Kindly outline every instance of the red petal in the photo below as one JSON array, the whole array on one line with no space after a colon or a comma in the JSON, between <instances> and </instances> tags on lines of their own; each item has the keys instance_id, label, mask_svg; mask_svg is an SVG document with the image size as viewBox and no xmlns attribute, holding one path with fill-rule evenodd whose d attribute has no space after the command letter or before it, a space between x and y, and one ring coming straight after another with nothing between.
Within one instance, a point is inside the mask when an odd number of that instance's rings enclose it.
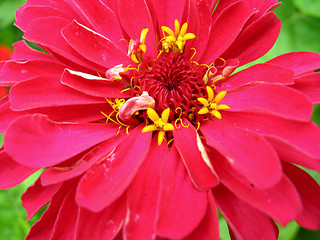
<instances>
[{"instance_id":1,"label":"red petal","mask_svg":"<svg viewBox=\"0 0 320 240\"><path fill-rule=\"evenodd\" d=\"M244 112L242 113L234 113L224 112L223 120L235 125L236 126L251 130L260 134L264 136L269 136L274 137L290 146L295 149L308 156L316 159L320 159L320 144L319 140L320 136L320 130L318 126L311 122L306 123L306 122L291 121L283 119L273 115L255 112L255 113Z\"/></svg>"},{"instance_id":2,"label":"red petal","mask_svg":"<svg viewBox=\"0 0 320 240\"><path fill-rule=\"evenodd\" d=\"M245 202L240 199L221 184L219 187L213 189L213 195L216 201L218 207L224 217L226 218L227 222L232 229L235 235L236 239L255 240L268 240L277 239L277 231L275 231L275 226L274 222L267 217L267 216L249 205Z\"/></svg>"},{"instance_id":3,"label":"red petal","mask_svg":"<svg viewBox=\"0 0 320 240\"><path fill-rule=\"evenodd\" d=\"M211 191L208 191L208 203L206 215L204 217L202 221L198 226L188 237L184 238L184 240L196 240L200 239L203 240L219 240L219 221L215 202L213 198L212 193Z\"/></svg>"},{"instance_id":4,"label":"red petal","mask_svg":"<svg viewBox=\"0 0 320 240\"><path fill-rule=\"evenodd\" d=\"M26 61L10 61L6 62L1 71L0 78L0 84L12 85L18 82L41 75L61 74L63 72L64 66L60 64L56 63L52 61L38 60L30 60Z\"/></svg>"},{"instance_id":5,"label":"red petal","mask_svg":"<svg viewBox=\"0 0 320 240\"><path fill-rule=\"evenodd\" d=\"M250 84L273 83L277 83L285 85L294 83L294 75L292 71L286 68L269 64L256 64L233 75L226 79L222 81L217 83L217 88L220 88L226 91L231 91L240 87Z\"/></svg>"},{"instance_id":6,"label":"red petal","mask_svg":"<svg viewBox=\"0 0 320 240\"><path fill-rule=\"evenodd\" d=\"M31 79L20 82L16 84L11 88L10 95L10 99L11 107L15 110L26 110L34 108L53 106L80 105L84 104L105 103L105 99L93 97L80 93L60 83L60 75L42 75Z\"/></svg>"},{"instance_id":7,"label":"red petal","mask_svg":"<svg viewBox=\"0 0 320 240\"><path fill-rule=\"evenodd\" d=\"M128 92L121 92L127 84L122 81L114 81L92 75L87 74L80 72L73 71L66 68L61 78L61 82L66 85L78 91L94 97L101 97L106 98L104 97L115 98L127 98L132 95Z\"/></svg>"},{"instance_id":8,"label":"red petal","mask_svg":"<svg viewBox=\"0 0 320 240\"><path fill-rule=\"evenodd\" d=\"M151 138L151 133L141 133L142 127L138 127L129 132L129 136L121 143L107 159L98 164L91 167L82 178L77 189L77 201L80 206L87 208L93 211L100 211L104 208L109 205L121 195L132 181L145 158L149 150Z\"/></svg>"},{"instance_id":9,"label":"red petal","mask_svg":"<svg viewBox=\"0 0 320 240\"><path fill-rule=\"evenodd\" d=\"M320 68L320 55L316 53L312 52L290 52L292 53L287 53L276 57L268 61L267 63L273 64L288 68L294 71L295 75L299 75L310 72L314 71Z\"/></svg>"},{"instance_id":10,"label":"red petal","mask_svg":"<svg viewBox=\"0 0 320 240\"><path fill-rule=\"evenodd\" d=\"M280 20L276 17L274 13L270 12L253 23L249 26L239 35L235 41L222 56L225 59L233 59L235 58L239 60L241 65L251 62L257 59L262 56L271 49L275 42L279 34L281 26Z\"/></svg>"},{"instance_id":11,"label":"red petal","mask_svg":"<svg viewBox=\"0 0 320 240\"><path fill-rule=\"evenodd\" d=\"M158 235L171 239L179 239L185 237L193 231L200 223L205 216L208 202L207 201L207 194L196 189L190 180L190 179L175 147L173 147L168 155L164 160L160 170L161 184L160 200L158 205L159 211L158 209L159 217L158 215L157 229Z\"/></svg>"},{"instance_id":12,"label":"red petal","mask_svg":"<svg viewBox=\"0 0 320 240\"><path fill-rule=\"evenodd\" d=\"M153 56L153 57L157 56L158 52L157 48L157 44L155 36L154 24L153 24L151 15L145 0L119 0L119 16L121 23L123 27L130 37L134 40L140 40L141 31L145 28L149 28L149 31L146 38L147 54Z\"/></svg>"},{"instance_id":13,"label":"red petal","mask_svg":"<svg viewBox=\"0 0 320 240\"><path fill-rule=\"evenodd\" d=\"M76 162L74 166L66 167L65 168L53 167L46 169L41 175L41 183L44 185L52 184L62 182L76 177L80 175L86 171L95 163L100 161L108 156L125 137L123 133L121 136L116 136L102 143L95 147Z\"/></svg>"},{"instance_id":14,"label":"red petal","mask_svg":"<svg viewBox=\"0 0 320 240\"><path fill-rule=\"evenodd\" d=\"M309 175L305 172L299 168L287 163L283 165L285 173L290 179L293 183L298 191L302 202L303 208L302 212L296 219L299 225L309 229L315 230L319 229L320 225L320 187L318 183Z\"/></svg>"},{"instance_id":15,"label":"red petal","mask_svg":"<svg viewBox=\"0 0 320 240\"><path fill-rule=\"evenodd\" d=\"M167 146L164 144L158 146L157 142L157 138L154 138L149 152L144 162L127 192L127 200L129 215L124 228L126 239L153 239L156 231L155 226L157 210L156 208L159 196L160 181L159 172L160 165L168 151Z\"/></svg>"},{"instance_id":16,"label":"red petal","mask_svg":"<svg viewBox=\"0 0 320 240\"><path fill-rule=\"evenodd\" d=\"M309 121L312 115L313 109L312 101L300 92L288 87L275 84L258 84L258 85L251 87L246 88L240 91L233 92L229 92L223 100L222 103L226 104L230 107L230 111L238 111L249 110L267 112L273 113L273 114L284 118L301 121Z\"/></svg>"},{"instance_id":17,"label":"red petal","mask_svg":"<svg viewBox=\"0 0 320 240\"><path fill-rule=\"evenodd\" d=\"M55 61L56 61L53 56L39 51L35 50L28 45L27 46L26 42L21 40L13 44L14 50L12 57L12 59L17 60L29 60L31 59L36 60Z\"/></svg>"},{"instance_id":18,"label":"red petal","mask_svg":"<svg viewBox=\"0 0 320 240\"><path fill-rule=\"evenodd\" d=\"M276 220L282 225L284 225L293 220L298 215L301 210L301 203L300 198L294 186L287 177L283 176L279 182L270 188L260 189L253 184L233 169L231 165L217 152L213 152L211 156L213 164L218 174L221 178L221 182L239 197L248 203Z\"/></svg>"},{"instance_id":19,"label":"red petal","mask_svg":"<svg viewBox=\"0 0 320 240\"><path fill-rule=\"evenodd\" d=\"M113 42L118 45L120 44L119 40L123 38L121 30L121 27L115 14L110 8L100 1L98 0L85 1L83 0L76 0L74 1L81 11L92 25L96 31L105 36Z\"/></svg>"},{"instance_id":20,"label":"red petal","mask_svg":"<svg viewBox=\"0 0 320 240\"><path fill-rule=\"evenodd\" d=\"M293 86L292 84L292 87L302 92L306 95L312 100L313 104L320 104L320 73L316 72L318 73L312 73L304 75L295 79L295 82Z\"/></svg>"},{"instance_id":21,"label":"red petal","mask_svg":"<svg viewBox=\"0 0 320 240\"><path fill-rule=\"evenodd\" d=\"M114 238L120 230L126 216L127 212L126 206L124 198L120 198L112 204L99 212L93 212L88 210L84 208L80 208L79 217L78 216L77 227L76 231L77 233L75 239L101 240L106 239L114 239Z\"/></svg>"},{"instance_id":22,"label":"red petal","mask_svg":"<svg viewBox=\"0 0 320 240\"><path fill-rule=\"evenodd\" d=\"M11 124L6 133L5 138L5 146L10 156L11 156L18 162L24 165L34 167L45 167L53 165L63 161L115 135L117 131L117 126L112 126L103 123L99 124L75 124L59 123L51 121L45 115L37 114L32 115L26 115L18 118Z\"/></svg>"},{"instance_id":23,"label":"red petal","mask_svg":"<svg viewBox=\"0 0 320 240\"><path fill-rule=\"evenodd\" d=\"M155 6L157 16L158 24L161 28L161 26L166 26L170 28L170 29L174 29L174 23L176 18L181 24L183 13L185 8L186 0L178 0L174 1L170 0L153 0L154 8Z\"/></svg>"},{"instance_id":24,"label":"red petal","mask_svg":"<svg viewBox=\"0 0 320 240\"><path fill-rule=\"evenodd\" d=\"M54 196L48 208L42 216L31 228L29 233L26 237L26 240L50 239L56 219L62 203L63 203L64 195L60 193Z\"/></svg>"},{"instance_id":25,"label":"red petal","mask_svg":"<svg viewBox=\"0 0 320 240\"><path fill-rule=\"evenodd\" d=\"M82 25L75 21L73 21L62 30L62 34L65 39L70 46L84 57L89 60L97 64L106 68L110 68L116 65L120 64L129 65L130 61L125 52L111 41L105 37L90 29L83 25Z\"/></svg>"},{"instance_id":26,"label":"red petal","mask_svg":"<svg viewBox=\"0 0 320 240\"><path fill-rule=\"evenodd\" d=\"M210 64L216 60L234 41L239 34L248 18L250 17L251 13L249 6L246 2L242 1L238 1L224 9L219 16L212 25L209 39L208 44L202 57L200 61L205 63ZM197 40L200 41L200 39Z\"/></svg>"},{"instance_id":27,"label":"red petal","mask_svg":"<svg viewBox=\"0 0 320 240\"><path fill-rule=\"evenodd\" d=\"M59 17L67 20L71 20L72 16L69 15L65 12L60 9L46 5L40 4L42 5L34 6L26 6L18 15L17 20L14 24L23 31L25 32L27 29L30 22L36 19L48 17Z\"/></svg>"},{"instance_id":28,"label":"red petal","mask_svg":"<svg viewBox=\"0 0 320 240\"><path fill-rule=\"evenodd\" d=\"M253 183L262 188L270 187L277 183L280 179L282 174L280 161L275 151L269 143L262 137L250 131L230 125L218 120L219 121L207 121L201 125L200 129L209 145L221 153L230 163L234 169L235 169ZM271 171L274 174L270 174Z\"/></svg>"},{"instance_id":29,"label":"red petal","mask_svg":"<svg viewBox=\"0 0 320 240\"><path fill-rule=\"evenodd\" d=\"M196 129L188 121L184 119L184 125L190 125L187 128L182 126L180 128L173 131L174 137L174 142L180 154L182 159L195 186L201 190L206 190L217 185L219 181L216 175L208 157L205 149L198 134Z\"/></svg>"},{"instance_id":30,"label":"red petal","mask_svg":"<svg viewBox=\"0 0 320 240\"><path fill-rule=\"evenodd\" d=\"M61 33L61 30L67 26L70 22L63 18L57 17L49 17L33 20L28 26L28 28L24 36L24 38L32 42L35 42L46 47L53 51L69 61L71 61L81 66L83 66L96 72L105 72L106 68L93 63L84 58L78 53L66 42Z\"/></svg>"},{"instance_id":31,"label":"red petal","mask_svg":"<svg viewBox=\"0 0 320 240\"><path fill-rule=\"evenodd\" d=\"M206 49L206 47L209 37L211 25L211 13L208 4L206 0L201 0L199 1L189 1L189 5L188 24L188 32L195 34L196 38L186 42L186 54L192 56L194 50L190 48L195 48L196 50L195 60L198 61Z\"/></svg>"},{"instance_id":32,"label":"red petal","mask_svg":"<svg viewBox=\"0 0 320 240\"><path fill-rule=\"evenodd\" d=\"M7 189L19 184L32 174L38 170L38 168L31 168L21 165L13 160L2 147L0 150L0 189Z\"/></svg>"},{"instance_id":33,"label":"red petal","mask_svg":"<svg viewBox=\"0 0 320 240\"><path fill-rule=\"evenodd\" d=\"M56 220L50 240L51 240L74 239L75 235L76 224L75 224L77 220L79 208L76 203L75 200L75 189L71 189L73 190L69 190L62 203L58 214L56 218Z\"/></svg>"},{"instance_id":34,"label":"red petal","mask_svg":"<svg viewBox=\"0 0 320 240\"><path fill-rule=\"evenodd\" d=\"M42 186L39 178L33 185L31 185L21 197L22 204L24 208L25 208L27 212L27 216L26 221L28 221L41 209L46 205L47 205L54 195L55 194L56 194L59 189L61 185L59 182L59 184L55 184L48 186Z\"/></svg>"}]
</instances>

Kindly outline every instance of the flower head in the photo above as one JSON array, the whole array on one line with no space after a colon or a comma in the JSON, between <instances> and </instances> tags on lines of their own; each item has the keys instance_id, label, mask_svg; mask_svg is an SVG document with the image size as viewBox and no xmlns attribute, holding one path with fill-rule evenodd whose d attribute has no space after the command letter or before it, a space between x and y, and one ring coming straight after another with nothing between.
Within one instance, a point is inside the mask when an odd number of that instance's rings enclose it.
<instances>
[{"instance_id":1,"label":"flower head","mask_svg":"<svg viewBox=\"0 0 320 240\"><path fill-rule=\"evenodd\" d=\"M320 129L310 120L313 104L319 103L319 73L314 71L320 67L320 56L310 52L289 53L235 73L237 68L262 56L273 46L280 30L280 22L271 10L279 5L274 1L218 1L186 0L180 1L144 0L94 1L29 1L18 10L16 24L24 33L24 38L41 46L46 53L31 49L22 41L15 44L14 60L1 63L0 84L11 87L9 97L2 98L0 128L5 134L4 144L0 152L0 187L6 188L14 186L39 169L45 169L39 178L21 198L28 213L27 220L50 201L49 207L40 220L32 228L26 239L36 238L41 234L56 239L159 239L219 239L217 207L226 219L233 236L237 239L277 239L276 221L283 225L292 220L307 228L316 229L320 226L319 196L320 188L309 175L295 165L299 165L319 171L320 147L319 141ZM317 87L307 88L305 82Z\"/></svg>"}]
</instances>

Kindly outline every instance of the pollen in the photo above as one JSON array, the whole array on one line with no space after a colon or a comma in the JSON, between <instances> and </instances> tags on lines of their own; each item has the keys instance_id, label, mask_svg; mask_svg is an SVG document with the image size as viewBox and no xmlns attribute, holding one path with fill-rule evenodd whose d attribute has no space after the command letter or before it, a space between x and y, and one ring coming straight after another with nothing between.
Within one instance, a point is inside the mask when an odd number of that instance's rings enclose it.
<instances>
[{"instance_id":1,"label":"pollen","mask_svg":"<svg viewBox=\"0 0 320 240\"><path fill-rule=\"evenodd\" d=\"M204 98L200 98L196 99L204 106L199 110L198 114L204 115L209 113L219 119L221 119L221 114L218 110L229 109L231 108L227 105L225 104L219 104L220 102L225 96L227 92L225 91L223 91L219 92L214 98L214 93L211 87L207 86L206 88L208 96L208 99Z\"/></svg>"},{"instance_id":2,"label":"pollen","mask_svg":"<svg viewBox=\"0 0 320 240\"><path fill-rule=\"evenodd\" d=\"M154 124L153 125L149 125L143 128L142 131L143 133L148 132L158 131L158 145L160 146L163 141L165 137L165 132L168 131L172 131L174 130L174 126L170 123L168 123L170 112L170 108L165 109L162 113L161 115L161 119L155 110L151 108L148 108L147 110L147 114L149 118L153 121Z\"/></svg>"},{"instance_id":3,"label":"pollen","mask_svg":"<svg viewBox=\"0 0 320 240\"><path fill-rule=\"evenodd\" d=\"M161 28L164 36L162 44L162 48L164 52L168 52L172 49L174 54L179 52L181 55L184 51L185 45L187 40L192 39L196 37L193 33L187 33L188 24L184 23L180 29L180 24L178 20L176 18L175 23L175 31L171 30L170 28L166 26L162 26ZM168 36L165 35L167 34Z\"/></svg>"}]
</instances>

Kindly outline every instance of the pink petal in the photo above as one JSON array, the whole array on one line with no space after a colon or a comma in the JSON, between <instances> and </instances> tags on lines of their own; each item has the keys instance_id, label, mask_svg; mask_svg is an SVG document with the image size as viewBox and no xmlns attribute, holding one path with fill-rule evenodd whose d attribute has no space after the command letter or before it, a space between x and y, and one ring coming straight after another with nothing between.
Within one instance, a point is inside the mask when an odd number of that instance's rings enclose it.
<instances>
[{"instance_id":1,"label":"pink petal","mask_svg":"<svg viewBox=\"0 0 320 240\"><path fill-rule=\"evenodd\" d=\"M211 25L211 13L207 1L204 0L200 1L189 1L189 5L188 24L188 32L195 34L196 38L191 40L188 40L186 44L186 54L191 56L195 52L190 48L195 48L196 50L195 60L198 61L206 49L206 47L209 37Z\"/></svg>"},{"instance_id":2,"label":"pink petal","mask_svg":"<svg viewBox=\"0 0 320 240\"><path fill-rule=\"evenodd\" d=\"M55 106L78 105L87 104L106 103L105 99L101 98L92 97L76 91L60 83L60 75L41 75L18 83L14 85L11 89L9 97L12 109L18 111L51 106Z\"/></svg>"},{"instance_id":3,"label":"pink petal","mask_svg":"<svg viewBox=\"0 0 320 240\"><path fill-rule=\"evenodd\" d=\"M237 171L233 169L232 165L225 160L218 152L212 152L212 162L218 174L221 178L221 182L229 189L240 198L271 217L276 220L282 225L286 225L290 221L296 218L301 210L301 203L300 198L294 186L287 177L283 176L278 183L269 188L260 189L249 181L242 175L240 175Z\"/></svg>"},{"instance_id":4,"label":"pink petal","mask_svg":"<svg viewBox=\"0 0 320 240\"><path fill-rule=\"evenodd\" d=\"M32 174L38 170L38 168L32 168L21 165L13 160L7 153L5 149L1 148L0 149L0 189L7 189L19 184L27 178Z\"/></svg>"},{"instance_id":5,"label":"pink petal","mask_svg":"<svg viewBox=\"0 0 320 240\"><path fill-rule=\"evenodd\" d=\"M99 0L83 1L85 0L76 0L74 1L81 11L85 16L97 32L103 35L118 45L120 44L119 40L123 38L122 32L121 31L121 27L115 14L107 5L103 3Z\"/></svg>"},{"instance_id":6,"label":"pink petal","mask_svg":"<svg viewBox=\"0 0 320 240\"><path fill-rule=\"evenodd\" d=\"M281 160L287 162L296 164L320 172L320 164L319 157L315 158L307 155L297 147L293 145L291 145L276 137L266 136L265 138L272 144L274 148L277 152ZM318 126L313 125L315 126L315 131L317 131Z\"/></svg>"},{"instance_id":7,"label":"pink petal","mask_svg":"<svg viewBox=\"0 0 320 240\"><path fill-rule=\"evenodd\" d=\"M312 100L313 104L320 104L320 73L318 72L314 73L312 73L301 76L295 79L295 81L294 85L291 86L301 92L302 92L306 95Z\"/></svg>"},{"instance_id":8,"label":"pink petal","mask_svg":"<svg viewBox=\"0 0 320 240\"><path fill-rule=\"evenodd\" d=\"M75 21L71 21L73 22L68 25L62 30L62 34L68 44L77 52L87 59L101 66L106 68L110 68L116 65L122 64L129 65L130 60L125 52L110 40L85 26Z\"/></svg>"},{"instance_id":9,"label":"pink petal","mask_svg":"<svg viewBox=\"0 0 320 240\"><path fill-rule=\"evenodd\" d=\"M127 32L131 39L136 40L140 39L141 32L144 28L148 28L149 30L146 38L147 54L154 57L158 54L154 27L151 15L145 0L119 0L119 17L122 25L125 31ZM134 15L132 10L134 9Z\"/></svg>"},{"instance_id":10,"label":"pink petal","mask_svg":"<svg viewBox=\"0 0 320 240\"><path fill-rule=\"evenodd\" d=\"M122 226L127 213L126 205L124 198L120 198L112 204L99 212L93 212L88 210L84 208L80 208L78 220L77 222L76 237L75 239L101 240L106 239L114 239L114 238L120 230Z\"/></svg>"},{"instance_id":11,"label":"pink petal","mask_svg":"<svg viewBox=\"0 0 320 240\"><path fill-rule=\"evenodd\" d=\"M213 195L216 201L218 207L222 214L226 219L228 224L231 228L236 238L234 239L257 240L272 240L272 239L276 240L278 236L274 222L267 217L266 215L252 207L245 202L240 199L226 188L222 184L218 187L213 189Z\"/></svg>"},{"instance_id":12,"label":"pink petal","mask_svg":"<svg viewBox=\"0 0 320 240\"><path fill-rule=\"evenodd\" d=\"M57 215L55 224L50 239L51 240L73 239L74 239L76 232L75 234L76 225L75 223L77 220L79 209L75 201L75 188L71 188L67 194L66 195L61 205L58 215Z\"/></svg>"},{"instance_id":13,"label":"pink petal","mask_svg":"<svg viewBox=\"0 0 320 240\"><path fill-rule=\"evenodd\" d=\"M180 126L180 128L173 131L175 145L177 148L189 174L195 186L201 190L206 190L217 185L219 181L216 175L208 157L206 151L196 130L191 123L185 119L183 119L185 126L189 125L189 127Z\"/></svg>"},{"instance_id":14,"label":"pink petal","mask_svg":"<svg viewBox=\"0 0 320 240\"><path fill-rule=\"evenodd\" d=\"M63 18L67 20L71 20L72 16L67 14L67 13L57 8L52 7L44 5L40 6L28 6L23 9L17 18L17 20L14 24L23 31L25 32L27 29L30 22L36 19L48 17L58 17Z\"/></svg>"},{"instance_id":15,"label":"pink petal","mask_svg":"<svg viewBox=\"0 0 320 240\"><path fill-rule=\"evenodd\" d=\"M0 132L4 132L13 120L20 116L25 114L29 114L40 113L48 116L51 120L61 122L69 122L84 123L96 121L101 119L105 117L101 113L101 111L107 114L112 112L110 105L105 103L101 104L92 104L82 105L64 106L50 107L40 108L16 112L11 109L9 101L4 102L6 103L0 104L0 113L1 117L0 126Z\"/></svg>"},{"instance_id":16,"label":"pink petal","mask_svg":"<svg viewBox=\"0 0 320 240\"><path fill-rule=\"evenodd\" d=\"M73 71L66 68L61 78L61 82L66 85L78 91L94 97L101 97L106 98L104 97L115 98L127 98L132 95L128 92L121 92L127 84L122 81L114 81L92 75L86 74L81 72Z\"/></svg>"},{"instance_id":17,"label":"pink petal","mask_svg":"<svg viewBox=\"0 0 320 240\"><path fill-rule=\"evenodd\" d=\"M258 85L251 87L246 88L241 91L229 92L224 99L222 103L226 104L230 107L230 111L239 111L252 110L256 111L269 112L281 117L294 120L303 121L309 121L312 115L313 109L312 101L303 94L293 89L288 87L275 84L258 84Z\"/></svg>"},{"instance_id":18,"label":"pink petal","mask_svg":"<svg viewBox=\"0 0 320 240\"><path fill-rule=\"evenodd\" d=\"M235 58L239 60L241 65L251 62L257 59L262 56L271 49L275 42L279 34L281 26L280 20L276 17L274 13L270 12L253 23L249 26L239 35L235 41L222 56L225 59L233 59Z\"/></svg>"},{"instance_id":19,"label":"pink petal","mask_svg":"<svg viewBox=\"0 0 320 240\"><path fill-rule=\"evenodd\" d=\"M13 44L14 50L12 57L13 60L28 60L33 59L33 60L56 61L51 55L35 50L28 45L27 46L26 42L21 40Z\"/></svg>"},{"instance_id":20,"label":"pink petal","mask_svg":"<svg viewBox=\"0 0 320 240\"><path fill-rule=\"evenodd\" d=\"M213 198L212 193L211 191L208 191L208 203L206 215L204 217L202 221L198 226L190 235L183 239L186 240L195 240L199 239L204 240L219 240L219 221L215 202Z\"/></svg>"},{"instance_id":21,"label":"pink petal","mask_svg":"<svg viewBox=\"0 0 320 240\"><path fill-rule=\"evenodd\" d=\"M220 88L226 91L231 91L240 87L245 86L250 84L271 83L277 84L277 83L285 85L294 83L294 75L292 71L286 68L269 64L256 64L233 75L224 80L217 83L217 88Z\"/></svg>"},{"instance_id":22,"label":"pink petal","mask_svg":"<svg viewBox=\"0 0 320 240\"><path fill-rule=\"evenodd\" d=\"M68 44L63 37L61 33L62 29L66 27L70 22L63 18L55 17L48 17L34 20L30 23L26 32L24 36L28 41L34 42L49 48L50 52L58 54L58 57L63 55L62 59L66 59L79 65L87 68L92 70L96 72L105 72L106 68L93 63L89 61L83 57Z\"/></svg>"},{"instance_id":23,"label":"pink petal","mask_svg":"<svg viewBox=\"0 0 320 240\"><path fill-rule=\"evenodd\" d=\"M304 122L292 121L286 120L270 114L258 113L257 112L253 113L246 112L230 113L225 112L223 116L223 120L242 128L248 129L261 135L266 136L270 136L275 138L308 156L316 159L320 159L320 144L319 140L320 136L320 130L318 126L311 122Z\"/></svg>"},{"instance_id":24,"label":"pink petal","mask_svg":"<svg viewBox=\"0 0 320 240\"><path fill-rule=\"evenodd\" d=\"M8 61L3 67L0 76L0 83L12 86L15 83L41 75L61 74L64 70L64 66L60 64L51 61L37 60L30 60L26 61Z\"/></svg>"},{"instance_id":25,"label":"pink petal","mask_svg":"<svg viewBox=\"0 0 320 240\"><path fill-rule=\"evenodd\" d=\"M318 183L309 175L305 172L299 168L294 166L293 164L287 164L287 163L283 165L285 173L290 179L293 183L299 193L303 206L303 210L296 220L298 224L304 227L309 229L316 230L320 228L320 187Z\"/></svg>"},{"instance_id":26,"label":"pink petal","mask_svg":"<svg viewBox=\"0 0 320 240\"><path fill-rule=\"evenodd\" d=\"M19 117L11 124L6 133L5 138L5 146L10 156L11 156L18 162L24 165L32 167L47 167L61 162L115 135L117 132L118 127L110 124L99 123L79 124L60 123L51 121L47 116L39 114L32 115L27 115Z\"/></svg>"},{"instance_id":27,"label":"pink petal","mask_svg":"<svg viewBox=\"0 0 320 240\"><path fill-rule=\"evenodd\" d=\"M121 144L112 152L108 158L90 168L82 178L77 189L77 201L80 206L87 208L93 211L100 211L121 196L135 176L140 166L145 159L150 146L151 137L151 133L142 133L142 127L140 126L129 132L129 135L122 144Z\"/></svg>"},{"instance_id":28,"label":"pink petal","mask_svg":"<svg viewBox=\"0 0 320 240\"><path fill-rule=\"evenodd\" d=\"M55 184L48 186L42 186L39 178L33 185L31 185L21 197L22 204L25 209L26 209L27 213L26 221L28 221L39 211L45 206L47 205L52 198L57 192L60 188L61 184Z\"/></svg>"},{"instance_id":29,"label":"pink petal","mask_svg":"<svg viewBox=\"0 0 320 240\"><path fill-rule=\"evenodd\" d=\"M164 26L166 26L170 28L170 29L174 29L174 24L176 18L181 24L182 18L182 17L187 1L185 0L178 0L174 1L170 0L153 0L153 3L156 10L156 13L159 27Z\"/></svg>"},{"instance_id":30,"label":"pink petal","mask_svg":"<svg viewBox=\"0 0 320 240\"><path fill-rule=\"evenodd\" d=\"M192 183L175 147L173 147L166 158L163 161L160 171L161 183L159 204L158 205L158 213L159 213L157 225L157 229L158 235L171 239L179 239L185 237L193 231L200 223L205 216L208 202L207 201L207 194L196 189Z\"/></svg>"},{"instance_id":31,"label":"pink petal","mask_svg":"<svg viewBox=\"0 0 320 240\"><path fill-rule=\"evenodd\" d=\"M238 1L224 9L216 20L213 22L209 39L208 44L202 57L200 61L205 63L210 64L216 60L234 41L242 29L243 26L251 14L249 6L246 2L242 1Z\"/></svg>"},{"instance_id":32,"label":"pink petal","mask_svg":"<svg viewBox=\"0 0 320 240\"><path fill-rule=\"evenodd\" d=\"M151 144L151 147L146 159L140 168L138 173L127 192L127 202L129 214L124 228L124 232L127 239L154 239L155 233L156 231L155 226L157 210L156 206L158 201L160 188L160 182L159 171L160 165L168 152L167 146L163 144L159 147L157 143L157 138L154 138Z\"/></svg>"},{"instance_id":33,"label":"pink petal","mask_svg":"<svg viewBox=\"0 0 320 240\"><path fill-rule=\"evenodd\" d=\"M90 168L94 164L106 158L116 147L125 137L123 133L122 135L113 137L95 147L79 159L73 166L67 167L52 167L45 170L41 175L41 183L44 185L53 184L65 181L78 176L82 174Z\"/></svg>"},{"instance_id":34,"label":"pink petal","mask_svg":"<svg viewBox=\"0 0 320 240\"><path fill-rule=\"evenodd\" d=\"M57 216L63 202L63 197L65 197L61 194L56 194L52 199L48 208L44 214L42 216L31 228L27 236L26 235L26 240L50 239Z\"/></svg>"},{"instance_id":35,"label":"pink petal","mask_svg":"<svg viewBox=\"0 0 320 240\"><path fill-rule=\"evenodd\" d=\"M294 71L295 75L300 75L302 74L311 72L316 70L320 68L320 55L316 53L312 52L290 52L292 53L287 53L276 57L268 61L267 63L273 64L288 68Z\"/></svg>"},{"instance_id":36,"label":"pink petal","mask_svg":"<svg viewBox=\"0 0 320 240\"><path fill-rule=\"evenodd\" d=\"M222 154L232 166L235 169L253 183L259 187L264 188L270 187L277 183L280 179L282 174L280 161L275 151L269 143L262 137L250 131L227 124L219 120L217 121L207 121L201 125L201 130L208 144ZM271 171L274 174L270 174Z\"/></svg>"}]
</instances>

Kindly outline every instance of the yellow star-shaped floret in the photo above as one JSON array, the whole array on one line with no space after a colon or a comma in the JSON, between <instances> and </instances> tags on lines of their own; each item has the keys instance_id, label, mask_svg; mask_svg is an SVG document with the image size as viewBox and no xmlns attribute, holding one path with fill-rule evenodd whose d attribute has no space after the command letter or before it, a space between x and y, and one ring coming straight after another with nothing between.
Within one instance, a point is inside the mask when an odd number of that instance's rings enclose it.
<instances>
[{"instance_id":1,"label":"yellow star-shaped floret","mask_svg":"<svg viewBox=\"0 0 320 240\"><path fill-rule=\"evenodd\" d=\"M202 98L201 98L196 99L203 104L203 107L199 110L198 114L206 114L210 113L211 115L216 117L219 119L221 119L221 113L218 111L224 109L230 109L230 107L228 105L224 104L219 104L219 103L225 96L227 92L225 91L223 91L219 92L214 98L214 93L211 87L207 86L206 88L208 96L208 99Z\"/></svg>"},{"instance_id":2,"label":"yellow star-shaped floret","mask_svg":"<svg viewBox=\"0 0 320 240\"><path fill-rule=\"evenodd\" d=\"M188 24L184 23L180 29L180 24L178 20L176 18L175 23L175 32L172 31L169 27L163 26L161 28L163 32L164 38L164 40L162 44L163 48L163 50L167 52L172 48L175 53L178 52L183 53L184 47L186 43L187 40L192 39L196 37L193 33L185 33L187 32ZM165 36L165 33L169 34L167 35L169 36Z\"/></svg>"},{"instance_id":3,"label":"yellow star-shaped floret","mask_svg":"<svg viewBox=\"0 0 320 240\"><path fill-rule=\"evenodd\" d=\"M154 124L153 125L149 125L143 128L142 131L143 133L148 132L158 131L158 145L160 146L164 139L166 130L167 131L172 131L174 130L174 126L170 123L168 123L168 121L170 113L170 108L168 108L163 111L161 115L161 119L155 110L151 108L148 108L147 110L147 114L149 118L153 121Z\"/></svg>"}]
</instances>

